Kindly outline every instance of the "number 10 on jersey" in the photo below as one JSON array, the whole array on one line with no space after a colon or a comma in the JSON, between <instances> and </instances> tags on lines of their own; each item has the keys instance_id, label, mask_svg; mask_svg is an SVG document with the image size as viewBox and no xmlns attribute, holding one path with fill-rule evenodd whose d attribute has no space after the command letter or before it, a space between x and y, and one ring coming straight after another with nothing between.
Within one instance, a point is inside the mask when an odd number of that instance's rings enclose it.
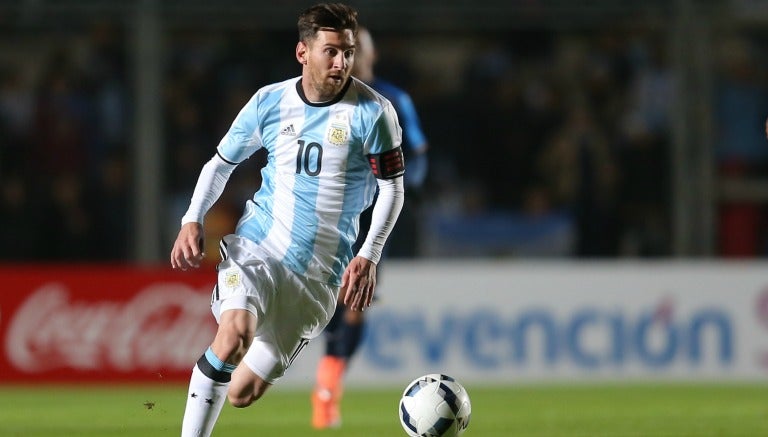
<instances>
[{"instance_id":1,"label":"number 10 on jersey","mask_svg":"<svg viewBox=\"0 0 768 437\"><path fill-rule=\"evenodd\" d=\"M299 147L298 149L296 161L296 173L299 174L303 172L309 176L317 176L321 170L322 157L323 151L322 147L319 143L313 142L306 144L304 140L298 140Z\"/></svg>"}]
</instances>

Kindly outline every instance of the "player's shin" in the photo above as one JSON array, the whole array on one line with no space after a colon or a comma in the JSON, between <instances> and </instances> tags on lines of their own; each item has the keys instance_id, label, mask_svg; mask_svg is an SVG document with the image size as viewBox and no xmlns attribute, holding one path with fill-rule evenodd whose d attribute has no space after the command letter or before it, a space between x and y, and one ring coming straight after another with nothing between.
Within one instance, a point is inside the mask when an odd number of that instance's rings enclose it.
<instances>
[{"instance_id":1,"label":"player's shin","mask_svg":"<svg viewBox=\"0 0 768 437\"><path fill-rule=\"evenodd\" d=\"M346 364L346 359L331 355L327 355L321 358L317 370L317 383L311 397L313 413L312 416L312 426L317 429L321 429L337 427L340 425L340 415L339 396L341 392L342 380Z\"/></svg>"},{"instance_id":2,"label":"player's shin","mask_svg":"<svg viewBox=\"0 0 768 437\"><path fill-rule=\"evenodd\" d=\"M181 437L205 437L210 436L227 396L227 391L235 365L224 362L217 357L210 348L201 357L193 369L190 381L186 407L182 427Z\"/></svg>"}]
</instances>

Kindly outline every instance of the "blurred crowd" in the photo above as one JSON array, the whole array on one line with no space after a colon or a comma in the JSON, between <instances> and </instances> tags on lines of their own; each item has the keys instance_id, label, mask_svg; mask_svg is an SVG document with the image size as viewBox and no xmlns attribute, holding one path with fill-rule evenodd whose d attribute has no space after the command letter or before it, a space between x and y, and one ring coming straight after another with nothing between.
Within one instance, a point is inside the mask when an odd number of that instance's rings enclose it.
<instances>
[{"instance_id":1,"label":"blurred crowd","mask_svg":"<svg viewBox=\"0 0 768 437\"><path fill-rule=\"evenodd\" d=\"M416 235L395 234L399 244L413 246L401 253L422 256L478 255L597 257L651 257L671 255L670 155L676 87L666 34L615 29L591 31L522 31L459 35L427 35L380 32L375 35L381 56L377 73L411 92L429 140L430 174L423 192L408 194L418 198L423 227ZM19 261L130 261L134 227L133 180L142 176L132 160L131 148L134 131L132 64L125 31L109 23L97 23L82 31L53 33L4 31L0 52L0 259ZM177 30L168 36L164 50L163 133L164 187L163 240L169 248L202 164L214 154L217 143L240 108L259 86L300 74L293 53L295 32L206 32ZM767 113L766 66L761 62L760 41L737 40L718 61L714 73L719 167L729 174L761 174L767 157L761 125ZM214 238L232 230L244 202L258 185L264 157L257 153L236 171L227 191L207 218L206 228ZM760 119L755 135L749 132L755 119Z\"/></svg>"},{"instance_id":2,"label":"blurred crowd","mask_svg":"<svg viewBox=\"0 0 768 437\"><path fill-rule=\"evenodd\" d=\"M129 153L131 129L130 90L127 77L129 68L122 34L110 25L99 24L82 34L33 32L3 35L0 64L0 255L4 260L23 261L118 260L127 258L131 228L131 171Z\"/></svg>"}]
</instances>

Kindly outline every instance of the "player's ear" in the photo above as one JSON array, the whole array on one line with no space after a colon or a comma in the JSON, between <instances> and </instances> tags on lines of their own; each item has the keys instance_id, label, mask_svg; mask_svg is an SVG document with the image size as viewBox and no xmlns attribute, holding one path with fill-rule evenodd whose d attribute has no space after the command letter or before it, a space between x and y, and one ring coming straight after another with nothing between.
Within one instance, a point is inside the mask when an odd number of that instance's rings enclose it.
<instances>
[{"instance_id":1,"label":"player's ear","mask_svg":"<svg viewBox=\"0 0 768 437\"><path fill-rule=\"evenodd\" d=\"M303 65L307 65L307 56L308 48L306 44L302 41L297 42L296 51L296 57L299 63Z\"/></svg>"}]
</instances>

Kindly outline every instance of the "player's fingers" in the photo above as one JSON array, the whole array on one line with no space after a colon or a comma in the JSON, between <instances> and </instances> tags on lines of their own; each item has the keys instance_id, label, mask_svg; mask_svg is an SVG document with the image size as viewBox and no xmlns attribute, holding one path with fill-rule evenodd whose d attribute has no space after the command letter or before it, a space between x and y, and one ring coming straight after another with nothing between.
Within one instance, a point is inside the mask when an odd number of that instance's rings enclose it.
<instances>
[{"instance_id":1,"label":"player's fingers","mask_svg":"<svg viewBox=\"0 0 768 437\"><path fill-rule=\"evenodd\" d=\"M370 307L372 303L373 299L374 291L375 288L373 283L369 284L368 285L366 289L365 302L365 307Z\"/></svg>"},{"instance_id":2,"label":"player's fingers","mask_svg":"<svg viewBox=\"0 0 768 437\"><path fill-rule=\"evenodd\" d=\"M349 270L346 273L347 278L346 282L347 290L344 301L345 305L351 305L359 290L359 275Z\"/></svg>"},{"instance_id":3,"label":"player's fingers","mask_svg":"<svg viewBox=\"0 0 768 437\"><path fill-rule=\"evenodd\" d=\"M370 282L365 284L360 286L359 301L359 311L363 311L370 306L372 291Z\"/></svg>"},{"instance_id":4,"label":"player's fingers","mask_svg":"<svg viewBox=\"0 0 768 437\"><path fill-rule=\"evenodd\" d=\"M376 279L375 274L367 278L368 280L366 286L365 307L369 307L372 303L376 285Z\"/></svg>"},{"instance_id":5,"label":"player's fingers","mask_svg":"<svg viewBox=\"0 0 768 437\"><path fill-rule=\"evenodd\" d=\"M361 299L362 291L358 283L352 283L347 293L348 301L344 303L346 303L352 310L356 311L360 311L362 306L361 304L362 300Z\"/></svg>"},{"instance_id":6,"label":"player's fingers","mask_svg":"<svg viewBox=\"0 0 768 437\"><path fill-rule=\"evenodd\" d=\"M350 308L354 311L363 311L363 307L362 302L361 295L360 293L356 293L356 297L354 299Z\"/></svg>"},{"instance_id":7,"label":"player's fingers","mask_svg":"<svg viewBox=\"0 0 768 437\"><path fill-rule=\"evenodd\" d=\"M344 304L351 307L354 301L356 293L355 286L352 284L348 284L344 298Z\"/></svg>"},{"instance_id":8,"label":"player's fingers","mask_svg":"<svg viewBox=\"0 0 768 437\"><path fill-rule=\"evenodd\" d=\"M349 278L349 270L345 270L342 276L341 288L343 289L347 286Z\"/></svg>"},{"instance_id":9,"label":"player's fingers","mask_svg":"<svg viewBox=\"0 0 768 437\"><path fill-rule=\"evenodd\" d=\"M183 256L183 252L179 246L175 245L172 251L171 258L171 264L174 269L186 270L187 267Z\"/></svg>"},{"instance_id":10,"label":"player's fingers","mask_svg":"<svg viewBox=\"0 0 768 437\"><path fill-rule=\"evenodd\" d=\"M192 256L185 257L185 263L190 267L196 268L199 267L200 263L199 257L194 255Z\"/></svg>"},{"instance_id":11,"label":"player's fingers","mask_svg":"<svg viewBox=\"0 0 768 437\"><path fill-rule=\"evenodd\" d=\"M187 245L185 245L185 260L188 265L195 268L199 267L202 260L204 256L202 249L202 239L191 237L187 240Z\"/></svg>"},{"instance_id":12,"label":"player's fingers","mask_svg":"<svg viewBox=\"0 0 768 437\"><path fill-rule=\"evenodd\" d=\"M179 245L179 255L178 260L182 266L182 270L186 270L186 269L199 266L199 262L194 254L193 249L189 244L183 243Z\"/></svg>"}]
</instances>

